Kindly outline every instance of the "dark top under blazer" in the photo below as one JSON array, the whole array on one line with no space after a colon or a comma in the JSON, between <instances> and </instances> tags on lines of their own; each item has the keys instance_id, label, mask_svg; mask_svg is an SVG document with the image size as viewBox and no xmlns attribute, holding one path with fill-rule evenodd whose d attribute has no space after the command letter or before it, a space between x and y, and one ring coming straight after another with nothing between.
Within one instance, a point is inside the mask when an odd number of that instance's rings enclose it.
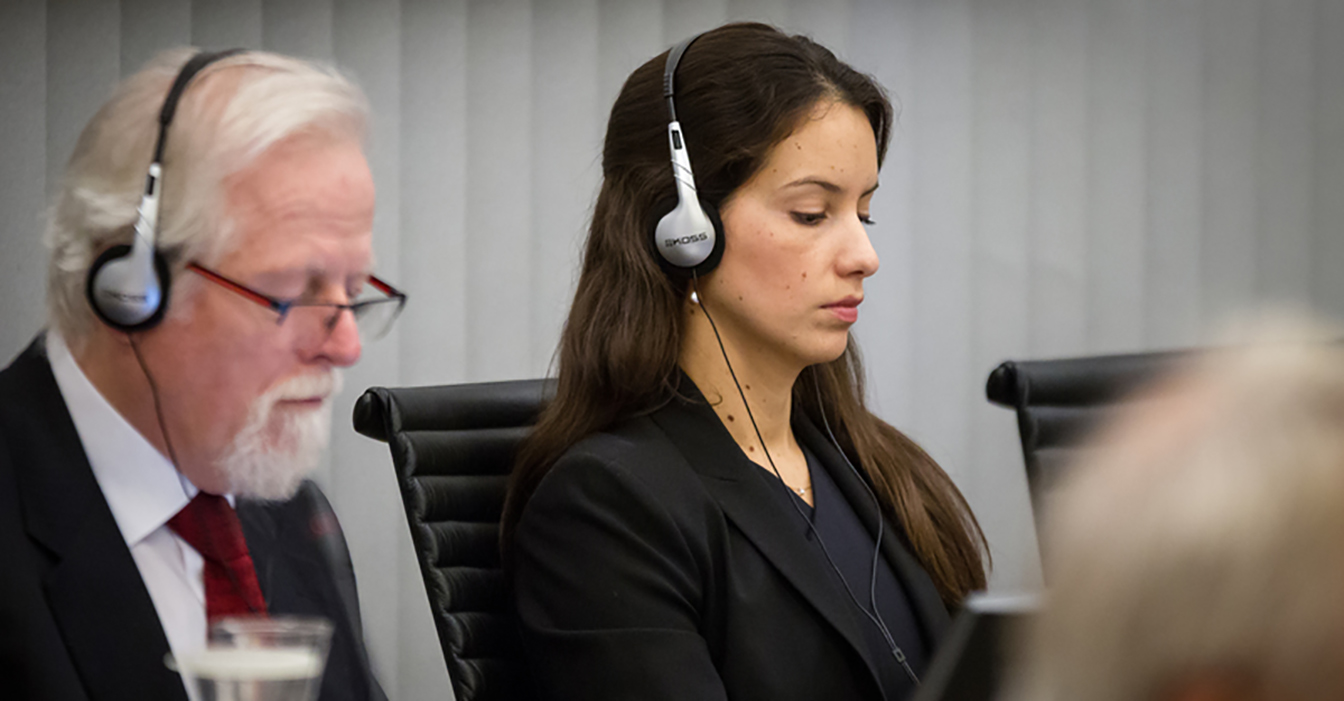
<instances>
[{"instance_id":1,"label":"dark top under blazer","mask_svg":"<svg viewBox=\"0 0 1344 701\"><path fill-rule=\"evenodd\" d=\"M525 650L544 699L750 699L881 699L873 665L892 660L872 660L859 626L866 623L821 561L799 540L796 515L769 491L780 489L779 481L747 458L689 380L682 381L684 398L583 440L567 451L543 480L525 508L516 533L513 583ZM934 584L902 542L901 530L889 521L881 552L903 584L925 640L935 646L950 620ZM833 445L797 411L792 425L800 442L815 453L865 524L875 523L872 503Z\"/></svg>"},{"instance_id":2,"label":"dark top under blazer","mask_svg":"<svg viewBox=\"0 0 1344 701\"><path fill-rule=\"evenodd\" d=\"M163 665L169 646L147 589L94 476L46 358L44 340L40 337L0 375L0 687L5 698L89 701L124 699L187 700L181 679ZM369 669L357 608L344 604L353 598L353 575L339 527L325 518L325 499L312 483L306 483L299 496L287 502L265 504L239 499L237 510L270 613L325 616L334 623L333 639L320 697L323 701L385 699Z\"/></svg>"}]
</instances>

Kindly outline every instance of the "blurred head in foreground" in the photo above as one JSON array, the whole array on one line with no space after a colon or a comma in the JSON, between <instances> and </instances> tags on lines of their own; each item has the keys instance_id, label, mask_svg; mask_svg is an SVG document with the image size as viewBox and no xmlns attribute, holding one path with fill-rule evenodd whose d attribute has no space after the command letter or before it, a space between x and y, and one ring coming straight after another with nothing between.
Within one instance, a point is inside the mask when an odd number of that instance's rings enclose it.
<instances>
[{"instance_id":1,"label":"blurred head in foreground","mask_svg":"<svg viewBox=\"0 0 1344 701\"><path fill-rule=\"evenodd\" d=\"M1323 693L1344 691L1344 350L1337 343L1274 343L1206 357L1190 374L1163 386L1103 436L1100 452L1059 488L1043 533L1049 591L1046 610L1031 632L1020 698L1047 701L1203 701L1323 698Z\"/></svg>"}]
</instances>

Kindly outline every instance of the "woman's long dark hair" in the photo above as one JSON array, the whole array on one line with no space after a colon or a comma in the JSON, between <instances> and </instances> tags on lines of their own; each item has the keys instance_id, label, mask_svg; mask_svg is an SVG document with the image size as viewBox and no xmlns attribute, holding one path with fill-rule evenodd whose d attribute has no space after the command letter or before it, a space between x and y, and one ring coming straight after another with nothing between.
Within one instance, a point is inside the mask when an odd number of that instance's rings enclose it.
<instances>
[{"instance_id":1,"label":"woman's long dark hair","mask_svg":"<svg viewBox=\"0 0 1344 701\"><path fill-rule=\"evenodd\" d=\"M655 212L665 211L675 195L667 141L668 116L661 86L666 53L640 66L626 81L612 109L604 142L602 186L596 203L576 292L558 351L558 391L520 451L505 506L501 534L506 564L516 525L530 496L554 463L580 439L665 403L674 395L683 330L681 313L688 281L667 275L655 260L650 233ZM677 108L701 197L717 206L761 168L771 148L784 140L819 103L832 100L857 107L866 114L875 132L879 165L885 156L893 118L891 105L877 82L839 61L830 51L805 37L787 35L765 24L744 23L722 26L699 37L684 55L676 74ZM843 450L865 470L888 514L902 525L913 550L949 605L959 602L968 592L985 587L985 538L962 495L936 462L910 439L865 409L862 364L852 337L842 357L806 369L794 387L794 403L820 425L823 410Z\"/></svg>"}]
</instances>

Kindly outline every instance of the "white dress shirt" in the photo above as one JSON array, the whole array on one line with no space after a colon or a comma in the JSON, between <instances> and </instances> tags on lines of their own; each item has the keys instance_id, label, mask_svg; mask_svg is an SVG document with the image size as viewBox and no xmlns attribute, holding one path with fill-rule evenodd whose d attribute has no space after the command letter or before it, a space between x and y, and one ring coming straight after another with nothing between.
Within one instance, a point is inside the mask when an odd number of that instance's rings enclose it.
<instances>
[{"instance_id":1,"label":"white dress shirt","mask_svg":"<svg viewBox=\"0 0 1344 701\"><path fill-rule=\"evenodd\" d=\"M174 465L152 445L112 407L82 372L66 343L54 329L47 332L46 343L49 362L96 479L150 595L173 655L180 656L203 648L206 637L206 616L202 557L168 527L167 522L193 498L199 490L175 469Z\"/></svg>"}]
</instances>

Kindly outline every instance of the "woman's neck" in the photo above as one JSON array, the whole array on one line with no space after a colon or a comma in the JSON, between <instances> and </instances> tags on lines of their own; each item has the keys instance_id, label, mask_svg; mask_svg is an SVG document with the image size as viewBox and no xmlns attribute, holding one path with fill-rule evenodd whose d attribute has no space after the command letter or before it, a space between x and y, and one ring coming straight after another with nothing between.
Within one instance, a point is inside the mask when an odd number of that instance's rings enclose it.
<instances>
[{"instance_id":1,"label":"woman's neck","mask_svg":"<svg viewBox=\"0 0 1344 701\"><path fill-rule=\"evenodd\" d=\"M768 461L759 448L757 429L771 456L778 462L782 457L796 453L801 455L791 428L792 388L802 368L783 362L776 356L740 341L722 328L722 348L702 309L693 305L685 311L684 326L685 331L678 363L705 397L729 432L748 457L762 466L768 466ZM725 360L725 353L731 363L731 372Z\"/></svg>"}]
</instances>

